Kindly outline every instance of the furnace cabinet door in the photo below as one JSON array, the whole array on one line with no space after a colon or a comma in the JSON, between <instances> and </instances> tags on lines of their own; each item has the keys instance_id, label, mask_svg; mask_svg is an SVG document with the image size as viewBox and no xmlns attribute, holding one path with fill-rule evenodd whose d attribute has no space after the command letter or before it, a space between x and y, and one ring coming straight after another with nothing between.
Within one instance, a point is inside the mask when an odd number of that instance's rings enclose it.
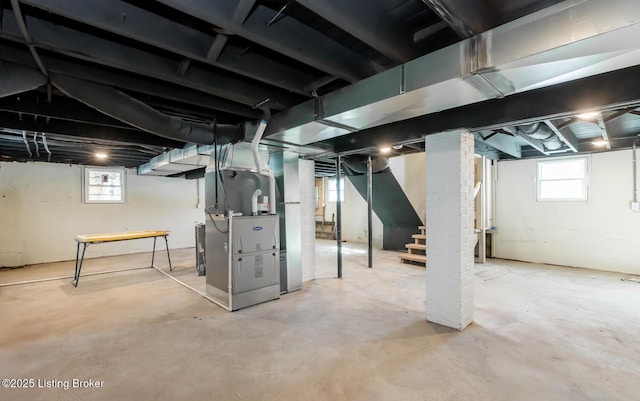
<instances>
[{"instance_id":1,"label":"furnace cabinet door","mask_svg":"<svg viewBox=\"0 0 640 401\"><path fill-rule=\"evenodd\" d=\"M270 215L268 216L252 216L234 217L232 235L233 251L233 255L257 253L275 250L279 250L280 245L279 238L279 215Z\"/></svg>"},{"instance_id":2,"label":"furnace cabinet door","mask_svg":"<svg viewBox=\"0 0 640 401\"><path fill-rule=\"evenodd\" d=\"M279 266L279 252L269 251L270 252L240 255L234 255L233 278L234 287L233 295L278 284L280 275Z\"/></svg>"}]
</instances>

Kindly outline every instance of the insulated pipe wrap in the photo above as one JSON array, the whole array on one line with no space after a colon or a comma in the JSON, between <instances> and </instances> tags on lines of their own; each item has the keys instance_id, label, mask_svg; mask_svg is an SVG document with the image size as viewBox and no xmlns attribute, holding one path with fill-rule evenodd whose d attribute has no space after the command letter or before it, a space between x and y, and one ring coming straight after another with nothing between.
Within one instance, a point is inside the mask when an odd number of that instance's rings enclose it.
<instances>
[{"instance_id":1,"label":"insulated pipe wrap","mask_svg":"<svg viewBox=\"0 0 640 401\"><path fill-rule=\"evenodd\" d=\"M243 126L223 125L218 124L212 125L186 122L176 117L167 115L128 95L116 89L107 86L52 73L50 78L53 85L67 95L78 100L99 111L112 117L143 130L159 136L180 141L210 145L216 143L220 145L237 142L244 138L244 130Z\"/></svg>"},{"instance_id":2,"label":"insulated pipe wrap","mask_svg":"<svg viewBox=\"0 0 640 401\"><path fill-rule=\"evenodd\" d=\"M47 78L35 69L14 64L0 61L0 98L29 91L47 84Z\"/></svg>"}]
</instances>

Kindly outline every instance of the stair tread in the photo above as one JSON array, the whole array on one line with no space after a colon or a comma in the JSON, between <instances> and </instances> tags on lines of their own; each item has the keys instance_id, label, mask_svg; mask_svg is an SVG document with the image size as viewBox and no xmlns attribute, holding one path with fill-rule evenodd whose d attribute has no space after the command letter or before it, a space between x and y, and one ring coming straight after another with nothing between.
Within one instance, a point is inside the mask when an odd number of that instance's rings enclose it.
<instances>
[{"instance_id":1,"label":"stair tread","mask_svg":"<svg viewBox=\"0 0 640 401\"><path fill-rule=\"evenodd\" d=\"M421 244L409 243L405 245L405 248L409 249L413 249L426 250L426 246L425 244Z\"/></svg>"},{"instance_id":2,"label":"stair tread","mask_svg":"<svg viewBox=\"0 0 640 401\"><path fill-rule=\"evenodd\" d=\"M414 234L413 233L412 238L417 239L426 239L426 235L424 234Z\"/></svg>"},{"instance_id":3,"label":"stair tread","mask_svg":"<svg viewBox=\"0 0 640 401\"><path fill-rule=\"evenodd\" d=\"M417 227L419 228L418 229L423 231L426 230L426 226L422 225Z\"/></svg>"},{"instance_id":4,"label":"stair tread","mask_svg":"<svg viewBox=\"0 0 640 401\"><path fill-rule=\"evenodd\" d=\"M407 253L407 254L400 255L399 258L402 260L408 260L416 262L425 262L426 264L426 255L411 254Z\"/></svg>"}]
</instances>

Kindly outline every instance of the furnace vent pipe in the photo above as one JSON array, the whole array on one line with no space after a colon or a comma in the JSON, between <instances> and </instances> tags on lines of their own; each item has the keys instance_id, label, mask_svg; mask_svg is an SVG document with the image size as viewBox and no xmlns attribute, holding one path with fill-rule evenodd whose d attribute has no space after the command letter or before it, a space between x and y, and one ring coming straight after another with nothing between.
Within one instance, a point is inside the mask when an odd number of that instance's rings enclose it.
<instances>
[{"instance_id":1,"label":"furnace vent pipe","mask_svg":"<svg viewBox=\"0 0 640 401\"><path fill-rule=\"evenodd\" d=\"M252 153L257 173L268 177L269 181L269 214L273 215L276 214L276 199L275 178L271 172L263 171L258 148L259 143L266 128L271 115L268 107L263 108L263 115L259 123L254 137L251 144Z\"/></svg>"},{"instance_id":2,"label":"furnace vent pipe","mask_svg":"<svg viewBox=\"0 0 640 401\"><path fill-rule=\"evenodd\" d=\"M270 118L270 112L269 108L263 108L263 115L259 123L254 137L252 141L251 146L254 161L258 173L262 174L262 170L260 156L258 150L258 146Z\"/></svg>"},{"instance_id":3,"label":"furnace vent pipe","mask_svg":"<svg viewBox=\"0 0 640 401\"><path fill-rule=\"evenodd\" d=\"M239 142L244 139L244 127L240 125L236 126L232 125L191 123L163 113L114 88L99 84L57 74L51 74L50 78L53 85L67 95L78 100L99 111L112 117L143 130L162 137L185 142L210 145L216 143L220 145Z\"/></svg>"},{"instance_id":4,"label":"furnace vent pipe","mask_svg":"<svg viewBox=\"0 0 640 401\"><path fill-rule=\"evenodd\" d=\"M256 189L252 195L251 199L252 215L255 216L258 214L258 197L263 194L262 193L261 189Z\"/></svg>"},{"instance_id":5,"label":"furnace vent pipe","mask_svg":"<svg viewBox=\"0 0 640 401\"><path fill-rule=\"evenodd\" d=\"M47 78L35 69L1 61L0 62L0 85L0 98L33 90L39 87L47 84Z\"/></svg>"}]
</instances>

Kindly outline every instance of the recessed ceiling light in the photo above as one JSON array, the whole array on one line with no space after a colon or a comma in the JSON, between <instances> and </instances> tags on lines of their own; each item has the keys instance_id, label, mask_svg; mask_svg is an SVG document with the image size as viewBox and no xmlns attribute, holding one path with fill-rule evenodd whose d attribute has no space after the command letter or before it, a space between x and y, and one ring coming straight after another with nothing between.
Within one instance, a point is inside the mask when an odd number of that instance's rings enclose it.
<instances>
[{"instance_id":1,"label":"recessed ceiling light","mask_svg":"<svg viewBox=\"0 0 640 401\"><path fill-rule=\"evenodd\" d=\"M593 145L603 147L601 146L606 146L608 143L608 141L602 140L597 140L592 142Z\"/></svg>"},{"instance_id":2,"label":"recessed ceiling light","mask_svg":"<svg viewBox=\"0 0 640 401\"><path fill-rule=\"evenodd\" d=\"M382 147L378 150L382 153L389 153L391 150L391 148L389 147Z\"/></svg>"},{"instance_id":3,"label":"recessed ceiling light","mask_svg":"<svg viewBox=\"0 0 640 401\"><path fill-rule=\"evenodd\" d=\"M577 117L580 119L586 119L586 120L595 118L599 116L599 112L595 111L591 111L593 112L587 112L578 114Z\"/></svg>"},{"instance_id":4,"label":"recessed ceiling light","mask_svg":"<svg viewBox=\"0 0 640 401\"><path fill-rule=\"evenodd\" d=\"M99 159L105 159L109 156L106 153L102 152L98 152L94 154L95 157Z\"/></svg>"}]
</instances>

